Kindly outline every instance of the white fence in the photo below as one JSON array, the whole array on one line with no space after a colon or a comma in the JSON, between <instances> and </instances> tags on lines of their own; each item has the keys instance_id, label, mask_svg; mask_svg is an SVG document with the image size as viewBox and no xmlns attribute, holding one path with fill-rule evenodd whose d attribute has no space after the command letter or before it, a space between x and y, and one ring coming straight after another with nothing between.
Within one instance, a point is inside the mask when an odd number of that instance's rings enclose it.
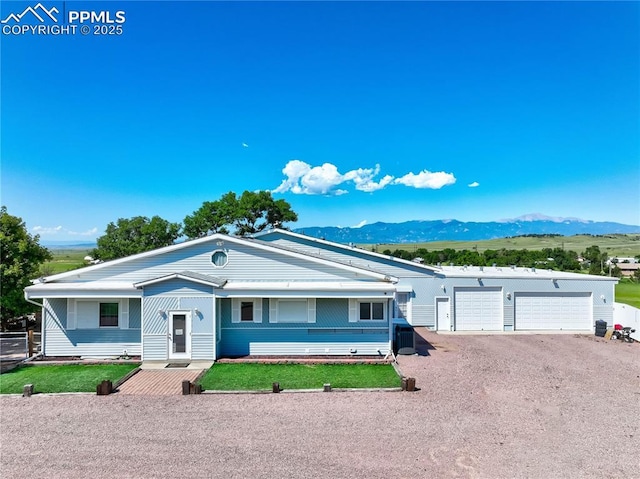
<instances>
[{"instance_id":1,"label":"white fence","mask_svg":"<svg viewBox=\"0 0 640 479\"><path fill-rule=\"evenodd\" d=\"M614 311L613 316L614 324L621 324L626 327L629 326L636 329L640 329L640 309L638 309L629 305L620 303L614 302Z\"/></svg>"},{"instance_id":2,"label":"white fence","mask_svg":"<svg viewBox=\"0 0 640 479\"><path fill-rule=\"evenodd\" d=\"M640 342L640 309L630 306L630 305L614 302L614 307L613 318L614 324L620 324L626 327L630 327L636 330L632 337Z\"/></svg>"}]
</instances>

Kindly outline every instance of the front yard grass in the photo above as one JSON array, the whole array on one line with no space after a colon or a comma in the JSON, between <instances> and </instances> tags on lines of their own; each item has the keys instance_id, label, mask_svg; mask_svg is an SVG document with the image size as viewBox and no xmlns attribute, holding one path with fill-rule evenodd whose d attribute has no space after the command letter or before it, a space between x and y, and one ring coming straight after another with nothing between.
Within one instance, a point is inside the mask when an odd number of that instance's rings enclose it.
<instances>
[{"instance_id":1,"label":"front yard grass","mask_svg":"<svg viewBox=\"0 0 640 479\"><path fill-rule=\"evenodd\" d=\"M76 364L68 365L24 365L0 375L0 394L22 393L24 384L33 384L35 393L86 392L96 392L96 387L102 380L110 380L116 382L138 366L138 364L94 364L88 365Z\"/></svg>"},{"instance_id":2,"label":"front yard grass","mask_svg":"<svg viewBox=\"0 0 640 479\"><path fill-rule=\"evenodd\" d=\"M200 383L205 390L272 390L272 383L278 382L281 389L322 389L324 384L330 383L332 388L391 388L400 386L401 380L392 365L388 364L291 364L223 363L212 366L201 379Z\"/></svg>"},{"instance_id":3,"label":"front yard grass","mask_svg":"<svg viewBox=\"0 0 640 479\"><path fill-rule=\"evenodd\" d=\"M616 285L615 290L615 301L621 303L627 304L636 308L640 308L640 283L635 283L628 280L622 280Z\"/></svg>"}]
</instances>

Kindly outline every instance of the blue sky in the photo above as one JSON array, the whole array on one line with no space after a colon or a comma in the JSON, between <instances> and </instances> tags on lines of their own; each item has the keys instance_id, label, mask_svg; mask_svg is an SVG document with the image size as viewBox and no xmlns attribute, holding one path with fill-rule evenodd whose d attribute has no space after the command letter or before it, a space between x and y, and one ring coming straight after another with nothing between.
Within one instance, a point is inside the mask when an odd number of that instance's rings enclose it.
<instances>
[{"instance_id":1,"label":"blue sky","mask_svg":"<svg viewBox=\"0 0 640 479\"><path fill-rule=\"evenodd\" d=\"M91 240L103 233L107 224L121 217L157 215L178 222L206 201L217 199L227 191L268 190L290 202L299 216L298 227L455 218L464 221L492 221L537 212L552 216L640 224L640 2L549 2L352 2L41 2L46 9L125 12L122 35L1 35L1 202L43 240ZM2 20L38 2L1 2Z\"/></svg>"}]
</instances>

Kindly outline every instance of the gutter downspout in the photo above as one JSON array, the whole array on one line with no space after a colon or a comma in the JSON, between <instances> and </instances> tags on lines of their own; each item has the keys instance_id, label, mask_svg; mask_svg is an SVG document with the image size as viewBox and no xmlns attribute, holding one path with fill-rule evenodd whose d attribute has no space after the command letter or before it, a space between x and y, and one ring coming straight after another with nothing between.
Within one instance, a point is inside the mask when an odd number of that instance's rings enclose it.
<instances>
[{"instance_id":1,"label":"gutter downspout","mask_svg":"<svg viewBox=\"0 0 640 479\"><path fill-rule=\"evenodd\" d=\"M35 305L40 307L41 309L42 320L41 321L41 348L40 353L35 355L34 358L40 356L40 355L44 356L45 347L45 321L46 321L44 308L44 304L39 303L29 298L26 291L24 293L24 299L28 302Z\"/></svg>"}]
</instances>

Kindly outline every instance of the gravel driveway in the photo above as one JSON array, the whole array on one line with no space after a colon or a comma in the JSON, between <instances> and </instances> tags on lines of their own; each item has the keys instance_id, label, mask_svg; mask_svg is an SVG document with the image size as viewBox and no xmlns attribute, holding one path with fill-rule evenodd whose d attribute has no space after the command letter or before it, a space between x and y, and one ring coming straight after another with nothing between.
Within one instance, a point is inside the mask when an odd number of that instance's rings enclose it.
<instances>
[{"instance_id":1,"label":"gravel driveway","mask_svg":"<svg viewBox=\"0 0 640 479\"><path fill-rule=\"evenodd\" d=\"M71 395L67 396L1 397L1 478L26 477L116 477L120 478L231 477L281 477L290 478L345 477L390 478L404 477L567 478L640 477L640 345L575 335L439 335L423 330L422 355L398 358L404 374L415 377L420 391L413 393L345 393L175 396L163 397Z\"/></svg>"}]
</instances>

